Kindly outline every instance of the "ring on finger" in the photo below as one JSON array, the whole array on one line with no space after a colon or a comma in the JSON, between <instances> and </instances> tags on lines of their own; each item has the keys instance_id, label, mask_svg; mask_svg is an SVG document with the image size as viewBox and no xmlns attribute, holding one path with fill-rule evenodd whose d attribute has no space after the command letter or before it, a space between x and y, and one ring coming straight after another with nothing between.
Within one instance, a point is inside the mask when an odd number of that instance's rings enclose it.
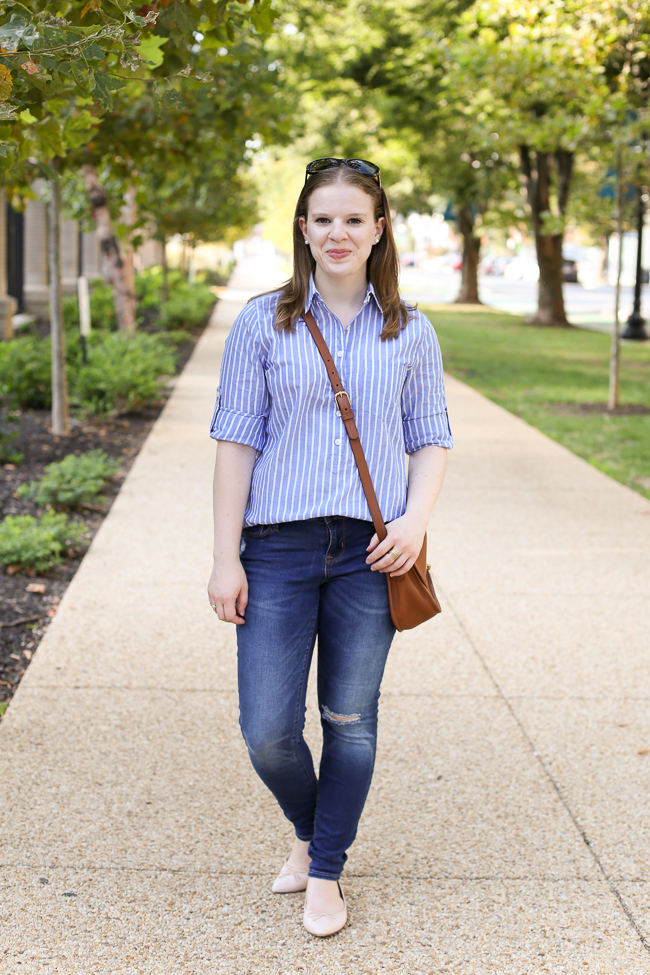
<instances>
[{"instance_id":1,"label":"ring on finger","mask_svg":"<svg viewBox=\"0 0 650 975\"><path fill-rule=\"evenodd\" d=\"M392 547L387 554L391 558L393 562L397 561L400 557L400 554L395 551Z\"/></svg>"},{"instance_id":2,"label":"ring on finger","mask_svg":"<svg viewBox=\"0 0 650 975\"><path fill-rule=\"evenodd\" d=\"M218 612L216 604L211 604L211 606L212 610L216 613Z\"/></svg>"}]
</instances>

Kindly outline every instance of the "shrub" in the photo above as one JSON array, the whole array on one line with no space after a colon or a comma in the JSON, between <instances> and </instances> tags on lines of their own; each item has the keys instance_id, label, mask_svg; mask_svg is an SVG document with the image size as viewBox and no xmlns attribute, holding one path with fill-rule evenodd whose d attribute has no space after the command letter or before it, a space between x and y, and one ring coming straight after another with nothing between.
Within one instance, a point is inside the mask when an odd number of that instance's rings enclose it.
<instances>
[{"instance_id":1,"label":"shrub","mask_svg":"<svg viewBox=\"0 0 650 975\"><path fill-rule=\"evenodd\" d=\"M38 409L45 409L51 406L51 367L49 339L43 339L36 335L28 335L0 343L0 395L7 405Z\"/></svg>"},{"instance_id":2,"label":"shrub","mask_svg":"<svg viewBox=\"0 0 650 975\"><path fill-rule=\"evenodd\" d=\"M162 328L173 329L186 327L190 328L200 326L215 303L215 297L209 287L203 284L188 285L185 281L177 285L171 293L168 301L161 305L159 322Z\"/></svg>"},{"instance_id":3,"label":"shrub","mask_svg":"<svg viewBox=\"0 0 650 975\"><path fill-rule=\"evenodd\" d=\"M90 294L91 328L101 330L117 330L117 322L112 287L102 279L97 279L89 282ZM64 297L64 322L67 329L79 329L79 316L78 299L74 294Z\"/></svg>"},{"instance_id":4,"label":"shrub","mask_svg":"<svg viewBox=\"0 0 650 975\"><path fill-rule=\"evenodd\" d=\"M9 428L9 423L14 425L18 423L18 418L10 414L5 418L0 418L0 463L7 463L20 464L23 458L23 454L15 448L15 443L19 435L19 430Z\"/></svg>"},{"instance_id":5,"label":"shrub","mask_svg":"<svg viewBox=\"0 0 650 975\"><path fill-rule=\"evenodd\" d=\"M7 407L19 407L27 409L49 409L51 405L51 344L49 336L44 339L35 333L0 343L0 399ZM81 349L79 337L76 333L66 334L66 359L69 377L73 375L81 360Z\"/></svg>"},{"instance_id":6,"label":"shrub","mask_svg":"<svg viewBox=\"0 0 650 975\"><path fill-rule=\"evenodd\" d=\"M116 332L91 342L88 365L79 367L71 383L72 397L85 413L101 416L114 415L136 411L159 401L166 381L175 369L176 356L170 345L163 336L140 333L130 336L124 333Z\"/></svg>"},{"instance_id":7,"label":"shrub","mask_svg":"<svg viewBox=\"0 0 650 975\"><path fill-rule=\"evenodd\" d=\"M61 553L68 550L79 550L82 546L87 527L81 522L71 521L66 514L48 511L39 520L29 515L7 516L0 525L0 563L6 565L18 565L41 572L46 571L61 562Z\"/></svg>"},{"instance_id":8,"label":"shrub","mask_svg":"<svg viewBox=\"0 0 650 975\"><path fill-rule=\"evenodd\" d=\"M115 476L119 467L118 463L100 450L94 450L78 456L70 453L62 461L49 464L45 469L44 476L39 480L21 486L16 493L20 497L33 497L40 506L50 505L71 508L76 508L95 497L102 489L107 481Z\"/></svg>"}]
</instances>

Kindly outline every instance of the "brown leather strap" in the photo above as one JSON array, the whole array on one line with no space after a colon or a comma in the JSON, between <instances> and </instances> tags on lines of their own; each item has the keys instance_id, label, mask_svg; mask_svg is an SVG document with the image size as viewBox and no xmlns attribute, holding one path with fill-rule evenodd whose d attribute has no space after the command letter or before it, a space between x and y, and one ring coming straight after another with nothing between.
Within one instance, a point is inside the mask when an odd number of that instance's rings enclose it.
<instances>
[{"instance_id":1,"label":"brown leather strap","mask_svg":"<svg viewBox=\"0 0 650 975\"><path fill-rule=\"evenodd\" d=\"M322 357L334 392L335 399L348 435L372 519L379 541L383 541L387 534L387 530L382 517L360 440L349 398L343 387L341 380L327 345L311 311L305 311L303 317Z\"/></svg>"}]
</instances>

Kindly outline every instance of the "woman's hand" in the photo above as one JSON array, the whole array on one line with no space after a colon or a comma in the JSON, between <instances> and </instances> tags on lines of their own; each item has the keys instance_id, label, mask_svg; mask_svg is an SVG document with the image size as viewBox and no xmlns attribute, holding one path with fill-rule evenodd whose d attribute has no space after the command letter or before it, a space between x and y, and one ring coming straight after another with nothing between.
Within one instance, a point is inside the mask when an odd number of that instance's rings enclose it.
<instances>
[{"instance_id":1,"label":"woman's hand","mask_svg":"<svg viewBox=\"0 0 650 975\"><path fill-rule=\"evenodd\" d=\"M244 615L248 599L248 586L246 574L239 559L230 562L224 561L215 562L208 585L208 594L211 606L215 606L217 614L220 620L241 625L245 623Z\"/></svg>"},{"instance_id":2,"label":"woman's hand","mask_svg":"<svg viewBox=\"0 0 650 975\"><path fill-rule=\"evenodd\" d=\"M407 513L387 525L387 537L380 543L375 532L367 549L371 554L367 557L366 562L371 565L372 571L378 571L388 573L392 576L399 576L408 572L415 562L421 550L426 530L426 523L422 523L421 519L411 516ZM395 559L387 554L391 549L400 554L399 558Z\"/></svg>"}]
</instances>

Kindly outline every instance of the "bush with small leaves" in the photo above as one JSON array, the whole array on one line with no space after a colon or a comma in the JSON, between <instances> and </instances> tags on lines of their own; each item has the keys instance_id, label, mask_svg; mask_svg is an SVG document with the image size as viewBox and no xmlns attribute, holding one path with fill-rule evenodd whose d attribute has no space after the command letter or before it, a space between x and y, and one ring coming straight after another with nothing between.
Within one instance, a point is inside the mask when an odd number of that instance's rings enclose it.
<instances>
[{"instance_id":1,"label":"bush with small leaves","mask_svg":"<svg viewBox=\"0 0 650 975\"><path fill-rule=\"evenodd\" d=\"M117 321L112 286L100 279L95 279L89 283L90 301L91 327L95 329L112 331L117 329ZM78 298L73 294L64 298L64 321L66 330L79 330L79 313Z\"/></svg>"},{"instance_id":2,"label":"bush with small leaves","mask_svg":"<svg viewBox=\"0 0 650 975\"><path fill-rule=\"evenodd\" d=\"M70 520L66 514L48 510L40 519L27 515L8 516L0 524L0 564L7 566L19 566L26 569L33 569L39 572L46 572L61 561L62 554L73 554L85 547L87 528L82 522Z\"/></svg>"},{"instance_id":3,"label":"bush with small leaves","mask_svg":"<svg viewBox=\"0 0 650 975\"><path fill-rule=\"evenodd\" d=\"M19 487L16 493L18 497L31 497L41 506L49 505L74 509L96 497L105 485L117 472L119 464L102 450L93 450L81 455L69 454L63 460L48 465L42 478Z\"/></svg>"},{"instance_id":4,"label":"bush with small leaves","mask_svg":"<svg viewBox=\"0 0 650 975\"><path fill-rule=\"evenodd\" d=\"M23 453L16 449L15 445L19 435L19 430L14 427L18 422L18 417L10 413L5 416L0 416L0 463L20 464L23 459Z\"/></svg>"},{"instance_id":5,"label":"bush with small leaves","mask_svg":"<svg viewBox=\"0 0 650 975\"><path fill-rule=\"evenodd\" d=\"M170 294L168 301L161 305L159 322L162 328L170 329L198 327L202 324L215 302L215 296L209 287L203 284L190 285L184 282L178 284Z\"/></svg>"},{"instance_id":6,"label":"bush with small leaves","mask_svg":"<svg viewBox=\"0 0 650 975\"><path fill-rule=\"evenodd\" d=\"M49 339L45 340L36 335L27 335L0 343L0 398L9 405L37 409L48 409L51 404L51 356Z\"/></svg>"},{"instance_id":7,"label":"bush with small leaves","mask_svg":"<svg viewBox=\"0 0 650 975\"><path fill-rule=\"evenodd\" d=\"M136 411L160 401L165 384L175 371L176 355L165 336L137 333L132 336L122 332L116 332L101 337L100 341L90 344L88 365L80 366L71 380L71 398L80 408L83 413L99 416L118 415Z\"/></svg>"}]
</instances>

